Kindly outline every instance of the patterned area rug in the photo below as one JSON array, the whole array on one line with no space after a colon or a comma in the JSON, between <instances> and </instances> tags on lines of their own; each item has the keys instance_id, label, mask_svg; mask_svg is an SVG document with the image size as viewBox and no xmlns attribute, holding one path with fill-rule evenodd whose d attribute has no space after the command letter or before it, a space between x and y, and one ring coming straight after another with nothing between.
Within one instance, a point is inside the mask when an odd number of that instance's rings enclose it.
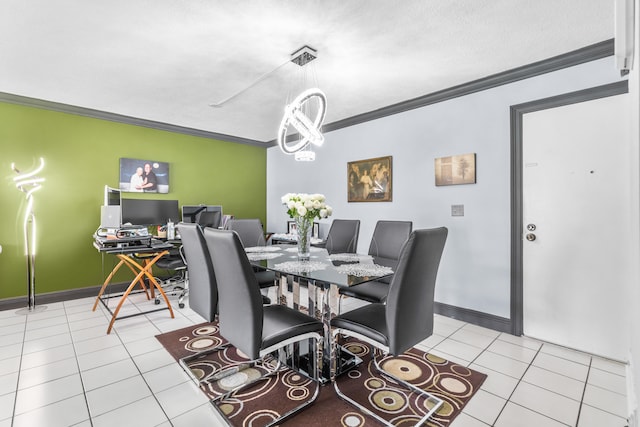
<instances>
[{"instance_id":1,"label":"patterned area rug","mask_svg":"<svg viewBox=\"0 0 640 427\"><path fill-rule=\"evenodd\" d=\"M400 357L382 359L381 364L384 369L428 391L444 400L444 404L426 425L432 427L448 427L484 381L486 375L413 348ZM425 399L379 374L373 365L369 347L355 340L348 340L342 343L348 350L363 359L363 363L336 380L342 392L395 425L404 427L413 426L428 410L428 404ZM283 368L276 373L229 398L217 402L217 406L233 426L261 426L310 398L315 391L316 384L304 376L287 368ZM200 379L200 388L212 399L241 384L272 370L275 364L271 360L264 366L248 367L244 356L231 345L222 350L208 353L189 360L188 365L194 376ZM283 426L335 426L356 427L381 425L378 421L360 412L353 406L339 398L331 385L322 386L319 397L314 404L286 421ZM205 323L156 336L176 360L202 352L227 343L219 334L216 323ZM238 373L219 378L218 373L221 368L234 369Z\"/></svg>"}]
</instances>

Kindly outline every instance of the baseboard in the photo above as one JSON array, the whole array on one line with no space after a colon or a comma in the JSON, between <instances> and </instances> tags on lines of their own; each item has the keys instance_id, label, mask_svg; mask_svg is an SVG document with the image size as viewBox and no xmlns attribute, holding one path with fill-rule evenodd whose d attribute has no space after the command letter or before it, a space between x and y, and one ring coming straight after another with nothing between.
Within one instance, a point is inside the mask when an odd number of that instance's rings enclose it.
<instances>
[{"instance_id":1,"label":"baseboard","mask_svg":"<svg viewBox=\"0 0 640 427\"><path fill-rule=\"evenodd\" d=\"M101 287L101 285L89 287L37 294L35 300L36 307L43 305L76 299L91 297L97 297ZM23 308L28 307L28 300L26 296L21 297L0 299L0 311ZM124 292L130 284L130 282L124 282L120 283L114 283L109 285L109 293L115 293Z\"/></svg>"},{"instance_id":2,"label":"baseboard","mask_svg":"<svg viewBox=\"0 0 640 427\"><path fill-rule=\"evenodd\" d=\"M493 315L473 310L437 302L434 302L434 311L438 314L497 331L511 333L512 329L511 321L510 319Z\"/></svg>"},{"instance_id":3,"label":"baseboard","mask_svg":"<svg viewBox=\"0 0 640 427\"><path fill-rule=\"evenodd\" d=\"M434 307L435 313L494 330L509 333L511 332L511 322L509 319L473 310L459 307L437 302L435 302ZM88 287L47 293L36 294L36 306L60 302L70 300L97 296L102 285ZM5 310L24 308L28 306L27 297L23 297L0 299L0 311ZM109 291L112 293L124 292L130 283L126 282L109 284Z\"/></svg>"}]
</instances>

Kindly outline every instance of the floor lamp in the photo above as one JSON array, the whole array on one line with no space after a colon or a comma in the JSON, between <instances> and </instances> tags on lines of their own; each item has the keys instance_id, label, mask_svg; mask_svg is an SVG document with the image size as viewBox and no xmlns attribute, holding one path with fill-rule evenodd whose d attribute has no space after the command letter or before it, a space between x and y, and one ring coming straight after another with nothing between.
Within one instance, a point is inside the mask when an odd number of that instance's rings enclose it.
<instances>
[{"instance_id":1,"label":"floor lamp","mask_svg":"<svg viewBox=\"0 0 640 427\"><path fill-rule=\"evenodd\" d=\"M25 252L27 263L28 307L17 311L20 314L26 314L46 310L46 306L40 306L36 308L35 299L35 265L36 243L36 222L33 210L33 193L42 188L43 178L37 176L44 167L44 160L40 157L40 165L33 170L28 172L21 172L13 162L10 167L18 174L13 179L17 189L25 194L27 203L23 223L23 228Z\"/></svg>"}]
</instances>

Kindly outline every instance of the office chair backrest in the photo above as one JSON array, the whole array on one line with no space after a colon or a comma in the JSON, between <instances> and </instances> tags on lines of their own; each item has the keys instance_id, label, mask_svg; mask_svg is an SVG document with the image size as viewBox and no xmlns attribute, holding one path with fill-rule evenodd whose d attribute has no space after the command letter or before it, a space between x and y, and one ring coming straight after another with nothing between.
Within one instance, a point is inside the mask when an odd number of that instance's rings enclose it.
<instances>
[{"instance_id":1,"label":"office chair backrest","mask_svg":"<svg viewBox=\"0 0 640 427\"><path fill-rule=\"evenodd\" d=\"M385 258L393 260L398 260L403 246L411 233L412 229L412 221L388 221L382 220L377 222L372 238L369 249L368 254L372 256Z\"/></svg>"},{"instance_id":2,"label":"office chair backrest","mask_svg":"<svg viewBox=\"0 0 640 427\"><path fill-rule=\"evenodd\" d=\"M197 223L203 228L208 227L216 228L220 227L221 222L222 218L222 213L219 211L214 211L210 212L204 211L199 215L197 219Z\"/></svg>"},{"instance_id":3,"label":"office chair backrest","mask_svg":"<svg viewBox=\"0 0 640 427\"><path fill-rule=\"evenodd\" d=\"M327 236L326 243L326 248L329 254L340 253L356 253L359 233L360 220L351 220L335 219L332 223Z\"/></svg>"},{"instance_id":4,"label":"office chair backrest","mask_svg":"<svg viewBox=\"0 0 640 427\"><path fill-rule=\"evenodd\" d=\"M232 219L227 222L226 229L236 231L240 239L242 245L245 247L265 246L266 242L262 225L259 219Z\"/></svg>"},{"instance_id":5,"label":"office chair backrest","mask_svg":"<svg viewBox=\"0 0 640 427\"><path fill-rule=\"evenodd\" d=\"M262 341L263 312L262 305L262 298L257 280L244 249L236 232L229 230L218 230L206 227L204 234L208 246L217 280L220 301L219 308L219 325L221 335L250 358L255 360L259 357Z\"/></svg>"},{"instance_id":6,"label":"office chair backrest","mask_svg":"<svg viewBox=\"0 0 640 427\"><path fill-rule=\"evenodd\" d=\"M218 304L218 293L216 279L211 261L201 228L196 224L180 223L177 227L181 237L185 259L187 266L189 281L189 307L208 321L213 321L217 312Z\"/></svg>"},{"instance_id":7,"label":"office chair backrest","mask_svg":"<svg viewBox=\"0 0 640 427\"><path fill-rule=\"evenodd\" d=\"M416 230L410 236L402 250L398 266L391 282L386 303L386 320L389 337L389 349L391 354L397 355L402 353L416 344L432 335L434 312L433 313L435 284L438 269L448 232L446 227L432 229Z\"/></svg>"}]
</instances>

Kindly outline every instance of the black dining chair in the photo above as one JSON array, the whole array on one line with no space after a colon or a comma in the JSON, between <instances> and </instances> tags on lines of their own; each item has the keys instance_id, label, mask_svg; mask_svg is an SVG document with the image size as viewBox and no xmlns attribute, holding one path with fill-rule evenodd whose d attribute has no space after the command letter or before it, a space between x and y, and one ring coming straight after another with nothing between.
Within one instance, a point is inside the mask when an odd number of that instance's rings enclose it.
<instances>
[{"instance_id":1,"label":"black dining chair","mask_svg":"<svg viewBox=\"0 0 640 427\"><path fill-rule=\"evenodd\" d=\"M181 238L188 272L189 284L189 295L188 299L190 308L201 316L207 321L211 322L215 320L218 309L218 287L209 252L202 229L199 225L190 223L181 223L177 225ZM263 304L269 304L272 302L265 296L263 296Z\"/></svg>"},{"instance_id":2,"label":"black dining chair","mask_svg":"<svg viewBox=\"0 0 640 427\"><path fill-rule=\"evenodd\" d=\"M372 238L369 249L368 254L374 257L376 263L390 268L395 271L399 258L402 247L408 238L412 230L412 221L392 221L382 220L377 222ZM341 296L348 296L374 303L382 303L386 300L389 289L389 284L392 277L388 277L368 282L346 288L341 288L340 292Z\"/></svg>"},{"instance_id":3,"label":"black dining chair","mask_svg":"<svg viewBox=\"0 0 640 427\"><path fill-rule=\"evenodd\" d=\"M340 397L363 410L386 425L393 425L356 402L341 392L335 379L336 367L337 339L338 335L355 337L381 350L384 355L398 356L418 343L432 335L434 318L434 292L437 273L448 233L447 227L417 230L411 234L401 252L397 268L389 286L389 292L385 303L373 303L339 315L331 320L332 336L332 358L331 374L336 392ZM433 406L417 425L424 423L435 413L442 404L442 400L420 388L385 371L378 358L373 357L374 366L382 375L386 376L418 393L433 402Z\"/></svg>"},{"instance_id":4,"label":"black dining chair","mask_svg":"<svg viewBox=\"0 0 640 427\"><path fill-rule=\"evenodd\" d=\"M227 222L226 229L234 231L237 233L244 248L267 245L262 224L259 219L232 219ZM276 285L276 272L258 268L254 269L260 288L268 288Z\"/></svg>"},{"instance_id":5,"label":"black dining chair","mask_svg":"<svg viewBox=\"0 0 640 427\"><path fill-rule=\"evenodd\" d=\"M359 233L360 220L334 219L331 225L326 238L325 241L319 244L315 244L312 246L325 247L329 254L344 253L356 253Z\"/></svg>"},{"instance_id":6,"label":"black dining chair","mask_svg":"<svg viewBox=\"0 0 640 427\"><path fill-rule=\"evenodd\" d=\"M229 230L218 230L207 228L204 233L217 280L220 301L219 310L219 330L222 337L242 352L255 363L261 361L267 356L292 343L314 339L316 347L315 352L310 348L312 368L309 373L317 383L314 395L307 401L268 424L275 425L314 402L319 394L320 383L319 379L322 353L323 326L320 321L283 305L262 306L261 295L251 266L237 233ZM246 384L215 399L217 401L232 395L251 384ZM268 375L274 375L280 368L282 360L278 359L278 364Z\"/></svg>"}]
</instances>

